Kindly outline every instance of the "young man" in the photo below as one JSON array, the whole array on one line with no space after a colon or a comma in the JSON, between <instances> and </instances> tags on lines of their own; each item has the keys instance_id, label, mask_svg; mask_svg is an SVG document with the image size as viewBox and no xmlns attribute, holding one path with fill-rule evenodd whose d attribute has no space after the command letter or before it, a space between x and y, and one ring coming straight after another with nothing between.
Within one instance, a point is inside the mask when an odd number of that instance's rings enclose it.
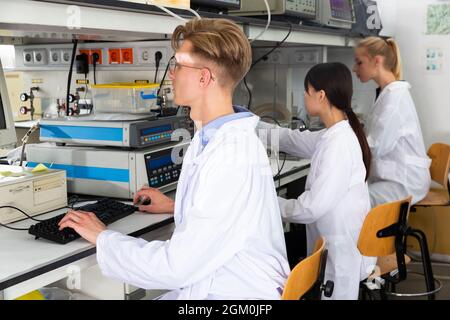
<instances>
[{"instance_id":1,"label":"young man","mask_svg":"<svg viewBox=\"0 0 450 320\"><path fill-rule=\"evenodd\" d=\"M156 189L144 188L137 193L135 199L145 196L151 199L151 205L139 207L141 211L152 213L174 213L175 229L171 240L149 242L106 230L104 225L92 214L70 211L60 223L60 228L72 227L84 238L97 245L97 259L103 274L145 289L172 289L162 298L169 299L279 299L289 271L286 255L282 224L271 170L265 149L256 135L255 130L259 118L247 112L235 113L232 103L233 90L248 71L251 64L251 48L246 37L237 25L225 19L204 19L190 21L186 25L177 27L173 34L172 45L176 51L175 58L170 63L170 75L173 82L175 104L189 106L191 118L196 122L197 131L185 156L174 202Z\"/></svg>"}]
</instances>

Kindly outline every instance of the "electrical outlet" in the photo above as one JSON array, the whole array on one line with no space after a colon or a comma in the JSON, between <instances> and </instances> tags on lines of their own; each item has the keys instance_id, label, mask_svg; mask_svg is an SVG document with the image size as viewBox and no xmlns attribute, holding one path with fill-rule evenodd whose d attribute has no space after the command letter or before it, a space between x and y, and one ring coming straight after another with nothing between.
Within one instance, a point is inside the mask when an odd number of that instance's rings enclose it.
<instances>
[{"instance_id":1,"label":"electrical outlet","mask_svg":"<svg viewBox=\"0 0 450 320\"><path fill-rule=\"evenodd\" d=\"M34 58L33 51L31 50L24 50L23 53L23 59L24 65L33 65L34 63Z\"/></svg>"},{"instance_id":2,"label":"electrical outlet","mask_svg":"<svg viewBox=\"0 0 450 320\"><path fill-rule=\"evenodd\" d=\"M122 48L120 49L121 53L121 63L124 64L134 64L133 52L133 48Z\"/></svg>"},{"instance_id":3,"label":"electrical outlet","mask_svg":"<svg viewBox=\"0 0 450 320\"><path fill-rule=\"evenodd\" d=\"M71 49L62 49L60 50L61 58L60 60L62 64L70 64L71 61L72 51Z\"/></svg>"},{"instance_id":4,"label":"electrical outlet","mask_svg":"<svg viewBox=\"0 0 450 320\"><path fill-rule=\"evenodd\" d=\"M47 53L46 49L37 49L33 51L34 63L36 65L46 65L47 63Z\"/></svg>"},{"instance_id":5,"label":"electrical outlet","mask_svg":"<svg viewBox=\"0 0 450 320\"><path fill-rule=\"evenodd\" d=\"M50 64L61 64L61 55L60 53L61 49L51 49L50 52L50 60L49 58Z\"/></svg>"},{"instance_id":6,"label":"electrical outlet","mask_svg":"<svg viewBox=\"0 0 450 320\"><path fill-rule=\"evenodd\" d=\"M282 52L280 51L274 51L269 57L270 61L275 64L281 64L282 62Z\"/></svg>"},{"instance_id":7,"label":"electrical outlet","mask_svg":"<svg viewBox=\"0 0 450 320\"><path fill-rule=\"evenodd\" d=\"M118 64L122 63L121 54L121 50L118 48L109 48L108 51L108 61L110 65L113 64Z\"/></svg>"},{"instance_id":8,"label":"electrical outlet","mask_svg":"<svg viewBox=\"0 0 450 320\"><path fill-rule=\"evenodd\" d=\"M167 48L163 47L145 47L143 48L139 48L138 51L138 63L148 65L155 66L155 53L159 50L162 54L162 58L160 62L162 64L168 63L167 62L169 58L167 52Z\"/></svg>"},{"instance_id":9,"label":"electrical outlet","mask_svg":"<svg viewBox=\"0 0 450 320\"><path fill-rule=\"evenodd\" d=\"M303 50L298 50L294 52L293 52L290 59L292 64L315 64L319 63L319 53L318 51L314 51L308 50L309 51Z\"/></svg>"},{"instance_id":10,"label":"electrical outlet","mask_svg":"<svg viewBox=\"0 0 450 320\"><path fill-rule=\"evenodd\" d=\"M103 64L103 50L101 49L91 49L90 52L90 56L89 58L90 64L93 64L93 56L96 52L98 54L99 58L99 59L96 64L99 65Z\"/></svg>"},{"instance_id":11,"label":"electrical outlet","mask_svg":"<svg viewBox=\"0 0 450 320\"><path fill-rule=\"evenodd\" d=\"M150 64L154 63L154 54L152 54L153 50L153 48L148 48L141 48L137 51L139 52L138 56L138 60L139 64Z\"/></svg>"}]
</instances>

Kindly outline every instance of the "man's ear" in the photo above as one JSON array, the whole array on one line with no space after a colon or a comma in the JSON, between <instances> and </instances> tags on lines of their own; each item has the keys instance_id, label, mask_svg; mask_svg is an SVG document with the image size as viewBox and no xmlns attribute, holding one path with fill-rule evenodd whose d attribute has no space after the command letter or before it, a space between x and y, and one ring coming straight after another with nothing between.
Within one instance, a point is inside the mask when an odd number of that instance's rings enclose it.
<instances>
[{"instance_id":1,"label":"man's ear","mask_svg":"<svg viewBox=\"0 0 450 320\"><path fill-rule=\"evenodd\" d=\"M203 87L205 87L210 83L211 79L211 73L206 69L202 69L200 75L200 85Z\"/></svg>"}]
</instances>

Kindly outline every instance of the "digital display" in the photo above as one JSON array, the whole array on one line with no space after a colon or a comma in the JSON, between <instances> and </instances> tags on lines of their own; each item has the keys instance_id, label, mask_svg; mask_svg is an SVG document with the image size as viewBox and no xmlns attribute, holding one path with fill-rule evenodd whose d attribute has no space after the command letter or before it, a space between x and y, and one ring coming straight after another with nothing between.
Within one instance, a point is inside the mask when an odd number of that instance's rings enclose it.
<instances>
[{"instance_id":1,"label":"digital display","mask_svg":"<svg viewBox=\"0 0 450 320\"><path fill-rule=\"evenodd\" d=\"M170 152L168 155L160 156L162 157L151 158L147 160L148 166L149 169L152 170L158 169L165 166L171 165L173 164Z\"/></svg>"},{"instance_id":2,"label":"digital display","mask_svg":"<svg viewBox=\"0 0 450 320\"><path fill-rule=\"evenodd\" d=\"M167 125L166 125L150 128L145 129L141 130L141 135L143 136L160 133L165 132L172 130L172 126L169 124Z\"/></svg>"},{"instance_id":3,"label":"digital display","mask_svg":"<svg viewBox=\"0 0 450 320\"><path fill-rule=\"evenodd\" d=\"M331 14L333 18L341 20L349 21L353 21L352 8L352 0L330 0Z\"/></svg>"}]
</instances>

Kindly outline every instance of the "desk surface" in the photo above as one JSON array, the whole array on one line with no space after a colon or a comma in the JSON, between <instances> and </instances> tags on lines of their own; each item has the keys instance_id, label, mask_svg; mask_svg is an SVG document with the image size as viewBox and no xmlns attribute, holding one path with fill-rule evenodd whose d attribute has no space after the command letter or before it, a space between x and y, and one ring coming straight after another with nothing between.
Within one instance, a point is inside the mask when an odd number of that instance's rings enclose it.
<instances>
[{"instance_id":1,"label":"desk surface","mask_svg":"<svg viewBox=\"0 0 450 320\"><path fill-rule=\"evenodd\" d=\"M81 238L63 245L43 239L34 240L36 239L26 231L11 230L3 227L0 227L0 266L0 290L1 290L44 273L50 269L60 267L95 253L95 246ZM137 212L133 214L108 225L108 229L135 236L139 236L172 222L174 216L167 214L149 214ZM13 227L26 228L35 223L35 221L23 220L9 225ZM60 209L48 214L37 216L38 219L45 219L66 212L68 209Z\"/></svg>"}]
</instances>

